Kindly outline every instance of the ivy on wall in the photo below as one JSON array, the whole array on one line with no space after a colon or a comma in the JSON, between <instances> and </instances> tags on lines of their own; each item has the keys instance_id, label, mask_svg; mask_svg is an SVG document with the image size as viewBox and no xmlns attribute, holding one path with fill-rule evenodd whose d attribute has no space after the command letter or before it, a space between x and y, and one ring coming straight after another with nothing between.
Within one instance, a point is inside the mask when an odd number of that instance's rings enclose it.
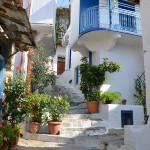
<instances>
[{"instance_id":1,"label":"ivy on wall","mask_svg":"<svg viewBox=\"0 0 150 150\"><path fill-rule=\"evenodd\" d=\"M56 23L55 27L56 31L56 45L61 45L61 40L66 32L70 24L70 12L69 8L58 8L56 12Z\"/></svg>"}]
</instances>

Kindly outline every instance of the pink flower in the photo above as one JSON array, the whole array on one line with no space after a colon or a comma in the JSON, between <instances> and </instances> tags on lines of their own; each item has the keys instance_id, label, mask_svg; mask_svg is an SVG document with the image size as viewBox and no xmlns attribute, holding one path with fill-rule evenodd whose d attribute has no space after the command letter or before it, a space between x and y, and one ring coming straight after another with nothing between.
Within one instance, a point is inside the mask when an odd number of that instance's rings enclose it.
<instances>
[{"instance_id":1,"label":"pink flower","mask_svg":"<svg viewBox=\"0 0 150 150\"><path fill-rule=\"evenodd\" d=\"M20 67L18 66L14 67L17 69L15 70L20 70Z\"/></svg>"},{"instance_id":2,"label":"pink flower","mask_svg":"<svg viewBox=\"0 0 150 150\"><path fill-rule=\"evenodd\" d=\"M42 64L46 64L46 62L42 62Z\"/></svg>"},{"instance_id":3,"label":"pink flower","mask_svg":"<svg viewBox=\"0 0 150 150\"><path fill-rule=\"evenodd\" d=\"M34 62L33 60L31 63L32 65L36 63Z\"/></svg>"},{"instance_id":4,"label":"pink flower","mask_svg":"<svg viewBox=\"0 0 150 150\"><path fill-rule=\"evenodd\" d=\"M7 137L4 137L3 140L6 141L7 141Z\"/></svg>"}]
</instances>

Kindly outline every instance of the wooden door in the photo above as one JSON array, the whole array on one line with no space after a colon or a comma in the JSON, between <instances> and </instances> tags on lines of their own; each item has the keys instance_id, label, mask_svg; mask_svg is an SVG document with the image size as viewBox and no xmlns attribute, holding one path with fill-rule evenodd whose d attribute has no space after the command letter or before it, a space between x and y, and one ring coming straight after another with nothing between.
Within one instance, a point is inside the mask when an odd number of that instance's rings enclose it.
<instances>
[{"instance_id":1,"label":"wooden door","mask_svg":"<svg viewBox=\"0 0 150 150\"><path fill-rule=\"evenodd\" d=\"M61 75L65 70L65 58L61 57L58 57L57 68L57 75Z\"/></svg>"}]
</instances>

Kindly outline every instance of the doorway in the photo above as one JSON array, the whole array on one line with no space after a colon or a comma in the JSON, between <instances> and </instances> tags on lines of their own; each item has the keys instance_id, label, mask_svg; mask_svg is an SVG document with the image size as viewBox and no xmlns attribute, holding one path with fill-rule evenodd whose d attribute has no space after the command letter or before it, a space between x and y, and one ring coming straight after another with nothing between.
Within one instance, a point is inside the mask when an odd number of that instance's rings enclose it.
<instances>
[{"instance_id":1,"label":"doorway","mask_svg":"<svg viewBox=\"0 0 150 150\"><path fill-rule=\"evenodd\" d=\"M65 70L65 57L60 57L59 55L57 63L57 75L61 75Z\"/></svg>"}]
</instances>

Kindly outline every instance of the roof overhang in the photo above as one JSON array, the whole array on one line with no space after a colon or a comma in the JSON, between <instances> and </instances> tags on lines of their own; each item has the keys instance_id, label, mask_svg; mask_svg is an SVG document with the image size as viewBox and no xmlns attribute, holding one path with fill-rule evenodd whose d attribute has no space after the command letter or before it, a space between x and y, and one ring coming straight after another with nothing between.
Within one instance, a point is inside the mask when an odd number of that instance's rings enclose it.
<instances>
[{"instance_id":1,"label":"roof overhang","mask_svg":"<svg viewBox=\"0 0 150 150\"><path fill-rule=\"evenodd\" d=\"M34 47L35 45L35 44L34 40L32 36L32 32L28 17L27 16L26 12L22 7L18 7L18 5L14 2L16 1L10 0L1 0L0 3L0 37L2 36L6 38L6 39L15 43L16 47L22 50L28 50L29 47Z\"/></svg>"},{"instance_id":2,"label":"roof overhang","mask_svg":"<svg viewBox=\"0 0 150 150\"><path fill-rule=\"evenodd\" d=\"M140 4L140 0L129 0L127 1L133 4Z\"/></svg>"}]
</instances>

